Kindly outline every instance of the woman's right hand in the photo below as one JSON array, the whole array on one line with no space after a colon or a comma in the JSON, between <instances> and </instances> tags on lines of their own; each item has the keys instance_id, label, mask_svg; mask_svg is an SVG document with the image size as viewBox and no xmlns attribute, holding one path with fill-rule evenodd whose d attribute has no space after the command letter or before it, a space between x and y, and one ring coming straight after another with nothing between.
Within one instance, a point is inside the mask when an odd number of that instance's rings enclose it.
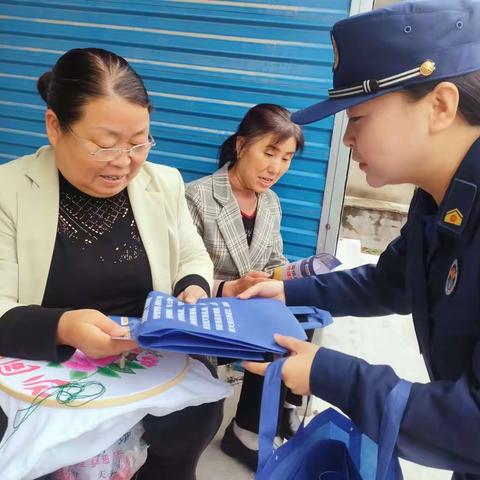
<instances>
[{"instance_id":1,"label":"woman's right hand","mask_svg":"<svg viewBox=\"0 0 480 480\"><path fill-rule=\"evenodd\" d=\"M226 297L234 297L242 292L258 283L263 282L270 279L270 275L265 272L259 271L250 271L245 274L237 280L227 281L224 283L222 295Z\"/></svg>"},{"instance_id":2,"label":"woman's right hand","mask_svg":"<svg viewBox=\"0 0 480 480\"><path fill-rule=\"evenodd\" d=\"M271 280L265 282L260 285L255 285L247 289L239 294L237 298L243 299L247 299L255 297L271 298L279 300L286 304L286 300L284 286L284 281Z\"/></svg>"},{"instance_id":3,"label":"woman's right hand","mask_svg":"<svg viewBox=\"0 0 480 480\"><path fill-rule=\"evenodd\" d=\"M66 311L60 318L57 330L57 343L63 345L68 345L76 348L80 350L87 356L93 359L106 357L123 353L138 347L137 343L131 340L119 340L110 338L113 336L124 337L128 336L128 328L122 327L97 310L89 309Z\"/></svg>"}]
</instances>

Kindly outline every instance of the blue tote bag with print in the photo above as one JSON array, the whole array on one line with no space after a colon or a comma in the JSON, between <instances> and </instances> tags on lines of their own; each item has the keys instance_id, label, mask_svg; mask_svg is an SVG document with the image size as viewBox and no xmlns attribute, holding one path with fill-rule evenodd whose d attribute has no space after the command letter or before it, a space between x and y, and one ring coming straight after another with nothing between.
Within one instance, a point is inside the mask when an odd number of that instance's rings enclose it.
<instances>
[{"instance_id":1,"label":"blue tote bag with print","mask_svg":"<svg viewBox=\"0 0 480 480\"><path fill-rule=\"evenodd\" d=\"M307 338L304 329L322 328L333 322L330 313L314 307L288 307L278 300L263 298L255 298L247 300L241 300L237 298L216 298L200 299L194 304L187 304L170 295L155 290L148 295L142 318L114 316L110 317L119 324L129 328L131 338L135 339L142 348L156 350L168 350L182 353L254 360L263 360L266 353L283 355L287 350L274 342L274 333L290 336L303 340ZM119 337L125 340L129 337Z\"/></svg>"},{"instance_id":2,"label":"blue tote bag with print","mask_svg":"<svg viewBox=\"0 0 480 480\"><path fill-rule=\"evenodd\" d=\"M306 427L302 424L297 433L287 442L275 450L273 444L277 429L281 375L281 371L286 358L270 363L266 374L262 398L259 437L259 463L255 480L402 480L403 478L398 460L394 453L400 425L411 390L411 383L400 380L387 396L381 426L380 437L378 445L361 433L347 417L333 409L329 409L314 417Z\"/></svg>"}]
</instances>

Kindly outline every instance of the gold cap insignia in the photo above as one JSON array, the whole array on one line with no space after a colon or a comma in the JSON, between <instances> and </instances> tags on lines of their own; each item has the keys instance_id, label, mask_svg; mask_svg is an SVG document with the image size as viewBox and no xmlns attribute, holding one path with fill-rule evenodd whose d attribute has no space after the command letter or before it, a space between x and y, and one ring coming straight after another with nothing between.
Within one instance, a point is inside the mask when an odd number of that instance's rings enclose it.
<instances>
[{"instance_id":1,"label":"gold cap insignia","mask_svg":"<svg viewBox=\"0 0 480 480\"><path fill-rule=\"evenodd\" d=\"M445 215L444 222L450 224L457 226L461 226L463 221L463 214L457 209L455 209L450 211Z\"/></svg>"},{"instance_id":2,"label":"gold cap insignia","mask_svg":"<svg viewBox=\"0 0 480 480\"><path fill-rule=\"evenodd\" d=\"M421 64L420 69L420 74L425 77L429 77L430 76L435 72L436 68L436 63L431 60L427 60Z\"/></svg>"}]
</instances>

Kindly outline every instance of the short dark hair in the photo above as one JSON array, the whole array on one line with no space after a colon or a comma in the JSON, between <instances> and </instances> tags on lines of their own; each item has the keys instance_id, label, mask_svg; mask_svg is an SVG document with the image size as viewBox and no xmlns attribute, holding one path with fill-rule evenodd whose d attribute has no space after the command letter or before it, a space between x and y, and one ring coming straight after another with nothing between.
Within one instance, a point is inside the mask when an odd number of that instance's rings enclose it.
<instances>
[{"instance_id":1,"label":"short dark hair","mask_svg":"<svg viewBox=\"0 0 480 480\"><path fill-rule=\"evenodd\" d=\"M273 134L276 143L282 142L292 137L296 139L296 152L303 151L304 145L304 136L300 127L292 121L290 112L279 105L263 103L252 107L246 114L240 123L236 132L224 141L219 150L219 167L222 167L229 162L229 169L237 162L237 150L236 145L238 136L246 140L242 148L244 148L253 143L256 139L269 134Z\"/></svg>"},{"instance_id":2,"label":"short dark hair","mask_svg":"<svg viewBox=\"0 0 480 480\"><path fill-rule=\"evenodd\" d=\"M71 49L59 58L51 71L46 72L37 80L37 88L48 108L52 109L57 116L62 129L67 131L69 126L79 120L82 116L85 104L91 99L104 97L114 94L130 102L144 107L151 111L152 107L143 81L135 71L124 58L109 51L97 48Z\"/></svg>"},{"instance_id":3,"label":"short dark hair","mask_svg":"<svg viewBox=\"0 0 480 480\"><path fill-rule=\"evenodd\" d=\"M442 80L438 80L424 83L405 88L406 93L414 100L419 100L426 96L439 84L445 81L453 83L458 88L460 96L459 101L459 113L464 117L468 124L475 126L480 126L480 71L471 73Z\"/></svg>"}]
</instances>

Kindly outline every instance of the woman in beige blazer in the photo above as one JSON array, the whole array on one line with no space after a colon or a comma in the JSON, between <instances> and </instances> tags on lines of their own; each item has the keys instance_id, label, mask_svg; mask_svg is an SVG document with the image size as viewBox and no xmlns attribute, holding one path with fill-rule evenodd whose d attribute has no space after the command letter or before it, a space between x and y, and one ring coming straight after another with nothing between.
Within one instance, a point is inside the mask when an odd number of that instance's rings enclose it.
<instances>
[{"instance_id":1,"label":"woman in beige blazer","mask_svg":"<svg viewBox=\"0 0 480 480\"><path fill-rule=\"evenodd\" d=\"M194 222L214 263L214 296L235 296L250 286L269 278L274 268L288 262L282 253L283 245L280 232L281 210L279 199L271 188L287 171L296 152L303 149L304 141L301 129L291 121L289 112L280 106L269 104L260 104L249 110L240 124L237 132L226 140L220 149L219 169L214 174L190 183L186 190L187 201ZM252 470L256 470L258 455L258 428L260 404L263 382L261 377L245 372L240 399L235 418L227 429L221 445L224 452L238 459ZM301 398L288 392L282 418L280 434L286 438L291 437L298 425L295 407L301 404Z\"/></svg>"},{"instance_id":2,"label":"woman in beige blazer","mask_svg":"<svg viewBox=\"0 0 480 480\"><path fill-rule=\"evenodd\" d=\"M143 82L124 59L110 52L97 49L76 49L63 54L52 70L39 79L38 88L47 105L46 126L50 145L0 167L0 321L3 325L0 340L0 355L64 362L78 348L91 357L105 357L137 347L133 341L112 340L111 336L123 336L126 332L106 315L141 316L146 296L153 289L173 294L188 302L210 295L213 271L212 264L188 212L181 175L175 169L145 162L154 140L149 134L151 106ZM149 446L147 463L140 470L139 480L159 479L194 480L198 458L219 427L222 416L222 403L218 402L188 408L164 417L149 417L144 418L145 438ZM0 411L0 439L5 429L5 415Z\"/></svg>"}]
</instances>

